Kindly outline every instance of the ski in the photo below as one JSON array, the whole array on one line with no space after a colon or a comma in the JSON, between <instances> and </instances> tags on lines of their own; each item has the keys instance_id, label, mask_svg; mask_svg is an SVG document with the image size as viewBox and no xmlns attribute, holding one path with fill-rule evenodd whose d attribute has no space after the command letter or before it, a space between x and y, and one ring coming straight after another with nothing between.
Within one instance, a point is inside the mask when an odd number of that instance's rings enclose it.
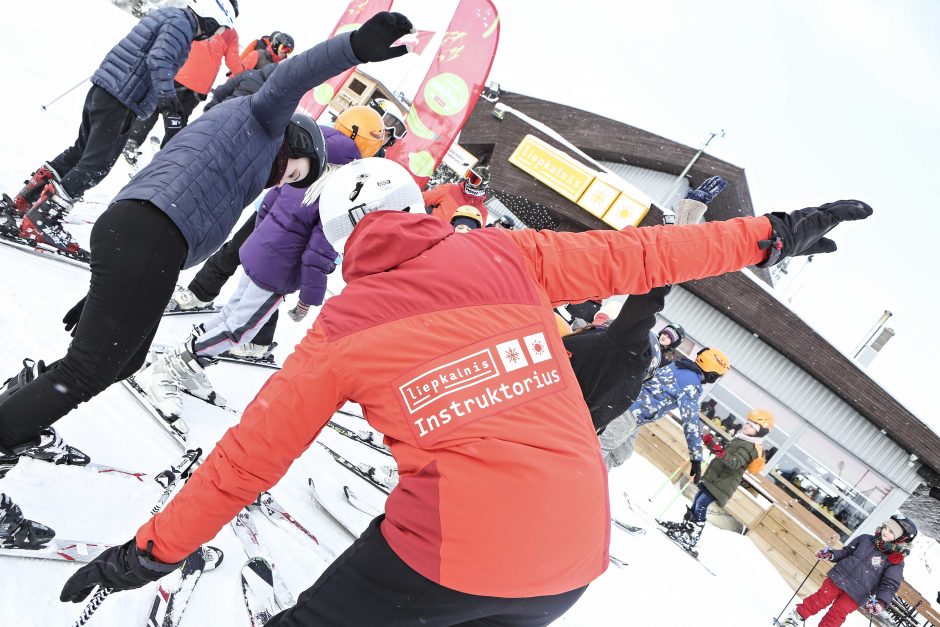
<instances>
[{"instance_id":1,"label":"ski","mask_svg":"<svg viewBox=\"0 0 940 627\"><path fill-rule=\"evenodd\" d=\"M292 595L284 583L282 579L274 569L274 563L265 547L261 544L261 539L252 516L253 505L242 510L230 524L244 547L246 553L249 558L261 558L271 564L275 599L278 606L282 610L293 606L296 602Z\"/></svg>"},{"instance_id":2,"label":"ski","mask_svg":"<svg viewBox=\"0 0 940 627\"><path fill-rule=\"evenodd\" d=\"M381 512L375 510L370 506L358 498L349 486L343 486L344 494L345 499L356 509L373 518L379 515Z\"/></svg>"},{"instance_id":3,"label":"ski","mask_svg":"<svg viewBox=\"0 0 940 627\"><path fill-rule=\"evenodd\" d=\"M718 576L710 569L698 559L698 552L693 549L691 549L679 542L670 536L668 534L664 529L659 529L660 532L674 544L681 549L694 560L707 572L713 576Z\"/></svg>"},{"instance_id":4,"label":"ski","mask_svg":"<svg viewBox=\"0 0 940 627\"><path fill-rule=\"evenodd\" d=\"M189 310L175 309L174 310L168 309L164 311L163 316L189 315L192 314L211 314L221 312L221 308L214 305L207 305L206 307L190 309Z\"/></svg>"},{"instance_id":5,"label":"ski","mask_svg":"<svg viewBox=\"0 0 940 627\"><path fill-rule=\"evenodd\" d=\"M267 518L280 527L298 531L310 539L316 544L320 544L315 535L308 530L299 522L278 502L273 497L269 492L262 492L254 504L261 512Z\"/></svg>"},{"instance_id":6,"label":"ski","mask_svg":"<svg viewBox=\"0 0 940 627\"><path fill-rule=\"evenodd\" d=\"M21 237L17 235L12 235L8 229L3 229L0 233L0 243L4 244L10 247L45 258L56 260L77 267L90 270L89 262L90 258L85 255L79 255L65 252L46 245L39 243L34 240Z\"/></svg>"},{"instance_id":7,"label":"ski","mask_svg":"<svg viewBox=\"0 0 940 627\"><path fill-rule=\"evenodd\" d=\"M376 469L368 465L366 470L345 458L328 446L319 441L318 444L327 450L336 462L366 481L374 487L386 494L390 494L392 487L376 479Z\"/></svg>"},{"instance_id":8,"label":"ski","mask_svg":"<svg viewBox=\"0 0 940 627\"><path fill-rule=\"evenodd\" d=\"M373 518L354 508L345 506L338 499L332 502L327 499L317 488L313 479L309 477L308 482L313 500L325 513L354 538L358 538L366 529Z\"/></svg>"},{"instance_id":9,"label":"ski","mask_svg":"<svg viewBox=\"0 0 940 627\"><path fill-rule=\"evenodd\" d=\"M121 382L140 404L173 439L185 449L187 445L188 428L181 417L170 417L166 416L150 403L142 389L136 381L133 376L130 376Z\"/></svg>"},{"instance_id":10,"label":"ski","mask_svg":"<svg viewBox=\"0 0 940 627\"><path fill-rule=\"evenodd\" d=\"M151 515L157 514L171 497L180 481L185 481L193 474L200 463L202 448L188 449L185 454L167 469L161 472L153 479L165 489L151 511Z\"/></svg>"},{"instance_id":11,"label":"ski","mask_svg":"<svg viewBox=\"0 0 940 627\"><path fill-rule=\"evenodd\" d=\"M147 627L178 627L187 604L201 575L205 572L213 570L221 564L224 556L222 551L214 547L204 546L186 558L180 569L162 578L148 617Z\"/></svg>"},{"instance_id":12,"label":"ski","mask_svg":"<svg viewBox=\"0 0 940 627\"><path fill-rule=\"evenodd\" d=\"M112 545L70 540L65 539L53 538L44 546L32 549L20 548L4 548L0 545L0 556L54 560L73 562L90 562Z\"/></svg>"},{"instance_id":13,"label":"ski","mask_svg":"<svg viewBox=\"0 0 940 627\"><path fill-rule=\"evenodd\" d=\"M617 519L611 519L614 525L631 535L637 536L641 536L646 534L646 529L641 527L627 524Z\"/></svg>"},{"instance_id":14,"label":"ski","mask_svg":"<svg viewBox=\"0 0 940 627\"><path fill-rule=\"evenodd\" d=\"M256 557L248 560L241 570L241 578L243 594L250 622L253 627L262 627L279 611L275 597L273 582L273 574L270 564L262 558Z\"/></svg>"},{"instance_id":15,"label":"ski","mask_svg":"<svg viewBox=\"0 0 940 627\"><path fill-rule=\"evenodd\" d=\"M215 358L223 362L263 367L277 370L281 370L281 365L277 364L272 353L273 349L277 346L277 342L273 342L263 357L258 357L236 356L230 354L226 351Z\"/></svg>"},{"instance_id":16,"label":"ski","mask_svg":"<svg viewBox=\"0 0 940 627\"><path fill-rule=\"evenodd\" d=\"M610 562L618 566L619 567L625 567L629 564L625 561L615 557L609 554L609 558Z\"/></svg>"},{"instance_id":17,"label":"ski","mask_svg":"<svg viewBox=\"0 0 940 627\"><path fill-rule=\"evenodd\" d=\"M382 443L375 440L375 433L369 430L354 431L331 420L327 423L333 430L342 435L388 456L392 456L391 450Z\"/></svg>"}]
</instances>

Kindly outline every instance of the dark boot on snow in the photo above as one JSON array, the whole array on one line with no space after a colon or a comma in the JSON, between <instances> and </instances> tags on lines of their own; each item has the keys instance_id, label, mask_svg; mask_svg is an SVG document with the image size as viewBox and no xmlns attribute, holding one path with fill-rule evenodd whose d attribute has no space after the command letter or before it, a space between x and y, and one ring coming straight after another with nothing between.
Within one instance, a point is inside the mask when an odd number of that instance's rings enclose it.
<instances>
[{"instance_id":1,"label":"dark boot on snow","mask_svg":"<svg viewBox=\"0 0 940 627\"><path fill-rule=\"evenodd\" d=\"M0 493L0 548L39 549L49 542L55 535L54 530L37 522L24 518L21 509L7 495Z\"/></svg>"}]
</instances>

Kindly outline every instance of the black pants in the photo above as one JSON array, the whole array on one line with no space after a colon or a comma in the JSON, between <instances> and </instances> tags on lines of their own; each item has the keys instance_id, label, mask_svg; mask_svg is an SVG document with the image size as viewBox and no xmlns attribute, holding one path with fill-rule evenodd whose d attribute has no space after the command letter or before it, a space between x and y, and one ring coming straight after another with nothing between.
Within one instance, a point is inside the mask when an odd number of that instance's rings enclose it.
<instances>
[{"instance_id":1,"label":"black pants","mask_svg":"<svg viewBox=\"0 0 940 627\"><path fill-rule=\"evenodd\" d=\"M326 627L354 625L358 627L388 627L420 625L424 627L464 626L511 627L537 627L549 624L568 610L581 597L587 586L557 595L514 599L472 595L445 588L414 571L390 549L379 528L383 515L375 519L359 539L334 561L314 584L300 595L295 606L278 614L266 623L266 627Z\"/></svg>"},{"instance_id":2,"label":"black pants","mask_svg":"<svg viewBox=\"0 0 940 627\"><path fill-rule=\"evenodd\" d=\"M160 210L148 202L125 200L112 204L98 219L91 232L91 280L86 302L73 339L64 357L55 363L43 374L11 396L0 407L0 445L11 446L27 442L83 402L87 401L114 383L132 374L141 367L188 252L188 245L176 225Z\"/></svg>"},{"instance_id":3,"label":"black pants","mask_svg":"<svg viewBox=\"0 0 940 627\"><path fill-rule=\"evenodd\" d=\"M217 298L223 286L235 273L240 265L239 251L242 245L253 232L257 216L256 211L238 229L229 241L222 245L219 250L209 257L192 280L188 287L199 300L206 301L212 301ZM279 312L275 312L259 331L251 342L258 344L270 345L273 341Z\"/></svg>"},{"instance_id":4,"label":"black pants","mask_svg":"<svg viewBox=\"0 0 940 627\"><path fill-rule=\"evenodd\" d=\"M93 85L87 94L83 108L81 124L78 137L74 144L49 162L61 178L63 189L74 199L82 196L84 192L98 184L110 171L122 151L135 116L133 112L102 88Z\"/></svg>"},{"instance_id":5,"label":"black pants","mask_svg":"<svg viewBox=\"0 0 940 627\"><path fill-rule=\"evenodd\" d=\"M186 126L191 115L197 105L207 97L198 93L176 82L174 84L177 96L182 106L182 124L181 128ZM144 144L148 135L155 125L160 113L155 111L151 116L145 119L135 118L127 140L133 141L139 146ZM165 128L164 137L161 148L181 129L172 130Z\"/></svg>"}]
</instances>

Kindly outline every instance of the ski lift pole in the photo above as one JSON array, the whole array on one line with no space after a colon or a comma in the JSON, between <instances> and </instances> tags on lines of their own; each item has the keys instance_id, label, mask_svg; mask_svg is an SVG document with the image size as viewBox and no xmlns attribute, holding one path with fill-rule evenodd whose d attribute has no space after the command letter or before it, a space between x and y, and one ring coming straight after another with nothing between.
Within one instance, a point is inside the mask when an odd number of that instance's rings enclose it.
<instances>
[{"instance_id":1,"label":"ski lift pole","mask_svg":"<svg viewBox=\"0 0 940 627\"><path fill-rule=\"evenodd\" d=\"M94 613L100 606L105 599L113 590L112 588L104 587L99 587L97 591L92 597L86 605L82 613L73 625L73 627L82 627L87 624L88 621Z\"/></svg>"},{"instance_id":2,"label":"ski lift pole","mask_svg":"<svg viewBox=\"0 0 940 627\"><path fill-rule=\"evenodd\" d=\"M680 186L685 177L700 157L711 142L715 137L723 138L726 134L724 128L719 131L710 133L708 138L702 145L696 154L692 158L685 168L677 177L674 184L666 195L662 199L661 206L666 209L667 203L672 196Z\"/></svg>"},{"instance_id":3,"label":"ski lift pole","mask_svg":"<svg viewBox=\"0 0 940 627\"><path fill-rule=\"evenodd\" d=\"M45 105L41 105L41 110L47 110L47 107L50 106L56 102L82 85L92 77L88 77L83 79L78 83L61 94Z\"/></svg>"},{"instance_id":4,"label":"ski lift pole","mask_svg":"<svg viewBox=\"0 0 940 627\"><path fill-rule=\"evenodd\" d=\"M671 475L669 475L666 479L652 495L648 497L648 501L651 502L655 499L659 492L669 484L672 483L676 476L685 469L685 467L691 463L689 460L685 460Z\"/></svg>"}]
</instances>

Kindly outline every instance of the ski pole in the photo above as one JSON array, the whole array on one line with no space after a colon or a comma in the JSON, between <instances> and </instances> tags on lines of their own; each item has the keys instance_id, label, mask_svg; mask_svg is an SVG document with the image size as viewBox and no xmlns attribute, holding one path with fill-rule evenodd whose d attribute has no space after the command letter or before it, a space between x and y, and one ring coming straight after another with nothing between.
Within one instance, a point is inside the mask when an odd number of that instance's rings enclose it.
<instances>
[{"instance_id":1,"label":"ski pole","mask_svg":"<svg viewBox=\"0 0 940 627\"><path fill-rule=\"evenodd\" d=\"M47 110L47 107L52 105L57 101L73 91L79 87L92 77L89 77L84 79L55 98L51 101L45 105L41 105L42 110Z\"/></svg>"},{"instance_id":2,"label":"ski pole","mask_svg":"<svg viewBox=\"0 0 940 627\"><path fill-rule=\"evenodd\" d=\"M113 590L112 588L103 587L99 587L97 591L92 597L86 605L82 613L72 627L83 627L94 613L100 606L105 599Z\"/></svg>"},{"instance_id":3,"label":"ski pole","mask_svg":"<svg viewBox=\"0 0 940 627\"><path fill-rule=\"evenodd\" d=\"M675 478L691 461L686 460L669 476L666 479L652 495L648 499L649 502L652 502L659 492L669 484L672 483Z\"/></svg>"},{"instance_id":4,"label":"ski pole","mask_svg":"<svg viewBox=\"0 0 940 627\"><path fill-rule=\"evenodd\" d=\"M794 592L790 599L778 615L774 620L775 625L779 624L779 620L790 604L797 595L799 591L813 573L821 560L817 559L813 566L804 579L798 587Z\"/></svg>"}]
</instances>

